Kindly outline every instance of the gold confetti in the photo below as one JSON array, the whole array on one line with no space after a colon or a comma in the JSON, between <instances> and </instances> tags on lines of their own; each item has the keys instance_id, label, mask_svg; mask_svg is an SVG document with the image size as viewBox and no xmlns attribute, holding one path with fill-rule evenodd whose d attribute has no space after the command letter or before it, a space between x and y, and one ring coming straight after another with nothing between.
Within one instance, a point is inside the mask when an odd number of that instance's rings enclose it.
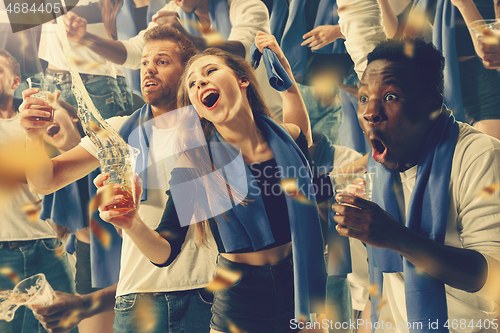
<instances>
[{"instance_id":1,"label":"gold confetti","mask_svg":"<svg viewBox=\"0 0 500 333\"><path fill-rule=\"evenodd\" d=\"M500 183L495 183L485 187L478 192L477 196L483 198L491 198L495 192L499 189L500 189Z\"/></svg>"},{"instance_id":2,"label":"gold confetti","mask_svg":"<svg viewBox=\"0 0 500 333\"><path fill-rule=\"evenodd\" d=\"M228 325L228 328L231 333L248 333L239 328L233 323L228 319L227 321Z\"/></svg>"},{"instance_id":3,"label":"gold confetti","mask_svg":"<svg viewBox=\"0 0 500 333\"><path fill-rule=\"evenodd\" d=\"M15 284L17 284L19 282L20 278L18 274L13 270L9 267L5 266L1 267L0 268L0 274L1 274L9 278Z\"/></svg>"},{"instance_id":4,"label":"gold confetti","mask_svg":"<svg viewBox=\"0 0 500 333\"><path fill-rule=\"evenodd\" d=\"M414 55L414 43L409 41L405 41L404 48L404 53L408 58L412 59Z\"/></svg>"},{"instance_id":5,"label":"gold confetti","mask_svg":"<svg viewBox=\"0 0 500 333\"><path fill-rule=\"evenodd\" d=\"M91 213L95 211L103 202L107 202L108 201L112 198L113 194L113 186L111 185L107 185L102 187L102 188L97 194L90 202L89 205L89 213Z\"/></svg>"},{"instance_id":6,"label":"gold confetti","mask_svg":"<svg viewBox=\"0 0 500 333\"><path fill-rule=\"evenodd\" d=\"M92 218L90 221L90 227L91 231L94 235L104 247L108 249L110 247L111 243L111 236L109 232L105 229L97 222Z\"/></svg>"},{"instance_id":7,"label":"gold confetti","mask_svg":"<svg viewBox=\"0 0 500 333\"><path fill-rule=\"evenodd\" d=\"M439 109L440 110L436 110L432 112L429 114L429 118L431 121L435 119L441 114L441 110Z\"/></svg>"},{"instance_id":8,"label":"gold confetti","mask_svg":"<svg viewBox=\"0 0 500 333\"><path fill-rule=\"evenodd\" d=\"M70 313L71 314L64 319L59 322L59 325L63 327L64 328L68 328L80 322L81 321L80 316L80 312L79 310L75 310Z\"/></svg>"},{"instance_id":9,"label":"gold confetti","mask_svg":"<svg viewBox=\"0 0 500 333\"><path fill-rule=\"evenodd\" d=\"M154 329L156 325L156 319L153 315L154 312L152 303L150 299L146 297L141 297L137 299L137 308L135 316L136 321L136 328L137 332L147 333Z\"/></svg>"},{"instance_id":10,"label":"gold confetti","mask_svg":"<svg viewBox=\"0 0 500 333\"><path fill-rule=\"evenodd\" d=\"M293 178L283 178L281 181L281 186L284 193L286 195L292 198L292 199L305 204L312 204L313 202L305 197L300 190L300 189L298 185L297 179Z\"/></svg>"},{"instance_id":11,"label":"gold confetti","mask_svg":"<svg viewBox=\"0 0 500 333\"><path fill-rule=\"evenodd\" d=\"M213 280L206 285L205 289L210 292L213 292L227 288L235 284L242 276L242 272L238 271L230 270L222 268L218 268L216 275Z\"/></svg>"},{"instance_id":12,"label":"gold confetti","mask_svg":"<svg viewBox=\"0 0 500 333\"><path fill-rule=\"evenodd\" d=\"M378 286L373 284L370 287L369 291L368 289L368 294L371 295L379 295L378 288Z\"/></svg>"},{"instance_id":13,"label":"gold confetti","mask_svg":"<svg viewBox=\"0 0 500 333\"><path fill-rule=\"evenodd\" d=\"M168 240L172 240L177 238L178 236L177 234L167 230L164 230L159 233L161 237L162 237Z\"/></svg>"},{"instance_id":14,"label":"gold confetti","mask_svg":"<svg viewBox=\"0 0 500 333\"><path fill-rule=\"evenodd\" d=\"M90 308L88 310L90 313L99 307L101 303L102 292L99 291L95 293L92 300L92 304Z\"/></svg>"},{"instance_id":15,"label":"gold confetti","mask_svg":"<svg viewBox=\"0 0 500 333\"><path fill-rule=\"evenodd\" d=\"M56 248L54 252L55 255L60 258L64 255L65 252L63 246L59 246L61 247Z\"/></svg>"},{"instance_id":16,"label":"gold confetti","mask_svg":"<svg viewBox=\"0 0 500 333\"><path fill-rule=\"evenodd\" d=\"M39 221L39 214L41 210L41 201L36 201L38 202L29 202L25 204L20 207L23 212L25 213L28 218L29 221L35 223Z\"/></svg>"},{"instance_id":17,"label":"gold confetti","mask_svg":"<svg viewBox=\"0 0 500 333\"><path fill-rule=\"evenodd\" d=\"M387 303L388 302L384 299L381 299L380 303L376 308L377 311L380 311Z\"/></svg>"}]
</instances>

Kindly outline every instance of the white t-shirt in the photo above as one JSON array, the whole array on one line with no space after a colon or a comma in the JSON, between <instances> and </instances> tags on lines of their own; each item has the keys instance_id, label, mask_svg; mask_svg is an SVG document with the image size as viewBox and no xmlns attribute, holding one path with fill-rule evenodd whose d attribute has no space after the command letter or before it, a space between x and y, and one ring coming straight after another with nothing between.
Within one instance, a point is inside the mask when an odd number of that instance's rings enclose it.
<instances>
[{"instance_id":1,"label":"white t-shirt","mask_svg":"<svg viewBox=\"0 0 500 333\"><path fill-rule=\"evenodd\" d=\"M339 24L342 34L346 37L345 46L355 65L355 71L360 79L367 65L367 56L375 47L378 43L387 39L383 28L381 24L381 11L380 6L377 0L337 0L337 4L339 8L345 8L339 12Z\"/></svg>"},{"instance_id":2,"label":"white t-shirt","mask_svg":"<svg viewBox=\"0 0 500 333\"><path fill-rule=\"evenodd\" d=\"M29 219L22 207L27 204L38 210L37 214L40 212L42 196L37 194L31 193L27 184L19 184L19 187L15 189L0 189L0 241L17 241L50 238L55 238L56 235L49 222L40 220L39 218ZM24 142L25 138L25 133L20 125L19 113L15 117L8 119L0 119L0 147L4 147L10 144ZM2 163L8 163L8 161L2 161Z\"/></svg>"},{"instance_id":3,"label":"white t-shirt","mask_svg":"<svg viewBox=\"0 0 500 333\"><path fill-rule=\"evenodd\" d=\"M144 256L127 235L123 232L123 239L120 275L116 296L136 293L180 291L201 288L213 279L218 251L214 240L210 236L207 245L198 246L194 226L190 226L180 253L174 262L167 267L157 267L150 262L148 258ZM139 214L141 218L151 229L156 229L161 219L168 197L165 192L168 188L168 181L175 160L171 157L176 153L175 136L175 129L159 129L154 126L150 140L151 147L148 156L149 160L147 174L147 200L140 203ZM84 137L80 145L97 158L97 150L88 137ZM118 130L128 117L114 117L106 120L112 127ZM160 159L159 163L152 162Z\"/></svg>"},{"instance_id":4,"label":"white t-shirt","mask_svg":"<svg viewBox=\"0 0 500 333\"><path fill-rule=\"evenodd\" d=\"M450 329L451 332L497 332L496 329L481 327L460 329L460 320L464 319L468 326L472 318L475 326L480 319L483 325L487 319L491 325L498 307L493 300L495 295L499 295L500 285L498 278L500 274L500 194L498 190L489 198L483 198L477 194L487 186L500 183L500 141L479 132L468 125L460 123L460 132L452 163L449 192L448 220L444 245L475 250L481 253L486 259L488 263L488 276L485 286L479 291L475 293L470 293L445 285L448 309L448 316L450 320L458 320L458 329ZM383 298L388 302L381 310L379 321L398 323L406 323L407 319L404 286L404 273L384 273ZM409 200L415 183L417 166L399 174L401 178L404 211L408 209ZM384 330L380 329L375 332L408 332L408 330L393 328Z\"/></svg>"},{"instance_id":5,"label":"white t-shirt","mask_svg":"<svg viewBox=\"0 0 500 333\"><path fill-rule=\"evenodd\" d=\"M254 43L255 37L258 31L262 31L269 34L270 32L269 16L267 8L263 2L259 0L227 0L230 22L232 27L227 41L238 41L242 43L245 48L246 54L246 59L250 61L250 47ZM265 67L262 61L256 71L256 75L264 98L268 107L275 118L282 121L282 98L278 91L270 86ZM145 29L136 36L126 41L122 41L127 51L127 58L123 66L135 69L139 68L143 49L145 44L143 38L146 31ZM181 8L172 1L164 6L160 11L167 11L180 12ZM148 24L148 29L155 27L156 23L152 22Z\"/></svg>"}]
</instances>

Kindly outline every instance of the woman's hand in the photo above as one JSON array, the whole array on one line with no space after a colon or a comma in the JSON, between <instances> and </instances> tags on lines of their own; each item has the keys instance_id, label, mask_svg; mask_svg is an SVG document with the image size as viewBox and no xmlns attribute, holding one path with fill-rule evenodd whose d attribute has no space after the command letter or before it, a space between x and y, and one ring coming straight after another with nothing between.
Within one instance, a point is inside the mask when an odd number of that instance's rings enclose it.
<instances>
[{"instance_id":1,"label":"woman's hand","mask_svg":"<svg viewBox=\"0 0 500 333\"><path fill-rule=\"evenodd\" d=\"M345 37L342 33L339 25L323 25L315 28L304 35L303 34L303 39L307 39L301 43L301 46L307 46L311 48L312 51L317 50L331 43L340 38L345 39Z\"/></svg>"},{"instance_id":2,"label":"woman's hand","mask_svg":"<svg viewBox=\"0 0 500 333\"><path fill-rule=\"evenodd\" d=\"M104 185L104 183L109 177L109 173L103 173L94 178L94 183L98 189L97 194L100 198L98 207L101 219L112 224L116 227L128 231L141 222L141 221L138 215L139 202L137 202L137 209L121 210L117 210L109 209L109 206L119 204L123 199L123 194L117 194L120 189L120 185L112 184ZM136 174L134 178L135 188L137 201L139 201L142 191L142 181Z\"/></svg>"},{"instance_id":3,"label":"woman's hand","mask_svg":"<svg viewBox=\"0 0 500 333\"><path fill-rule=\"evenodd\" d=\"M281 64L287 72L291 79L293 80L293 77L289 63L274 36L263 32L259 31L256 36L255 40L255 44L258 50L262 53L264 48L268 48L276 54Z\"/></svg>"}]
</instances>

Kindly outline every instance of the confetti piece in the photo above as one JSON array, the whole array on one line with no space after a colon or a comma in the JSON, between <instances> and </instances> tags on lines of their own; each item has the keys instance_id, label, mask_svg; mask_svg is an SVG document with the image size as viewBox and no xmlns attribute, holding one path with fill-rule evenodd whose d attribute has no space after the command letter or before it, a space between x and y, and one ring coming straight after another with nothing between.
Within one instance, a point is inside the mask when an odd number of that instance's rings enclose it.
<instances>
[{"instance_id":1,"label":"confetti piece","mask_svg":"<svg viewBox=\"0 0 500 333\"><path fill-rule=\"evenodd\" d=\"M491 198L495 192L499 189L500 189L500 183L495 183L485 187L478 192L477 196L483 198Z\"/></svg>"},{"instance_id":2,"label":"confetti piece","mask_svg":"<svg viewBox=\"0 0 500 333\"><path fill-rule=\"evenodd\" d=\"M41 208L41 199L40 201L34 202L30 202L23 205L19 208L27 215L29 221L35 223L39 221L39 215Z\"/></svg>"},{"instance_id":3,"label":"confetti piece","mask_svg":"<svg viewBox=\"0 0 500 333\"><path fill-rule=\"evenodd\" d=\"M65 252L63 246L59 246L61 247L56 248L54 252L54 253L58 258L62 258L62 256L63 256Z\"/></svg>"},{"instance_id":4,"label":"confetti piece","mask_svg":"<svg viewBox=\"0 0 500 333\"><path fill-rule=\"evenodd\" d=\"M227 321L228 325L228 328L231 333L248 333L239 328L233 323L228 319Z\"/></svg>"},{"instance_id":5,"label":"confetti piece","mask_svg":"<svg viewBox=\"0 0 500 333\"><path fill-rule=\"evenodd\" d=\"M436 110L434 111L429 114L429 118L431 121L435 119L441 114L441 110Z\"/></svg>"},{"instance_id":6,"label":"confetti piece","mask_svg":"<svg viewBox=\"0 0 500 333\"><path fill-rule=\"evenodd\" d=\"M172 240L177 238L178 236L177 234L167 230L164 230L159 233L161 237L162 237L168 240Z\"/></svg>"},{"instance_id":7,"label":"confetti piece","mask_svg":"<svg viewBox=\"0 0 500 333\"><path fill-rule=\"evenodd\" d=\"M152 303L150 299L146 297L137 298L137 305L135 317L136 321L136 331L143 333L147 333L151 331L155 328L156 324L156 319L153 315L154 312Z\"/></svg>"},{"instance_id":8,"label":"confetti piece","mask_svg":"<svg viewBox=\"0 0 500 333\"><path fill-rule=\"evenodd\" d=\"M5 266L4 267L0 267L0 274L1 274L7 277L12 280L13 283L16 284L19 282L20 278L18 274L13 270L9 267Z\"/></svg>"},{"instance_id":9,"label":"confetti piece","mask_svg":"<svg viewBox=\"0 0 500 333\"><path fill-rule=\"evenodd\" d=\"M292 198L292 199L305 204L313 204L313 202L305 197L300 190L299 186L298 185L297 179L293 178L283 178L281 181L281 186L284 193L286 195Z\"/></svg>"},{"instance_id":10,"label":"confetti piece","mask_svg":"<svg viewBox=\"0 0 500 333\"><path fill-rule=\"evenodd\" d=\"M97 222L92 218L90 221L90 227L91 231L94 235L99 241L106 249L110 249L109 248L111 244L111 236L107 230L105 229Z\"/></svg>"},{"instance_id":11,"label":"confetti piece","mask_svg":"<svg viewBox=\"0 0 500 333\"><path fill-rule=\"evenodd\" d=\"M379 311L387 304L387 301L384 299L382 299L380 303L377 307L376 310Z\"/></svg>"},{"instance_id":12,"label":"confetti piece","mask_svg":"<svg viewBox=\"0 0 500 333\"><path fill-rule=\"evenodd\" d=\"M73 310L68 317L64 319L59 322L59 325L65 328L68 328L80 322L80 311L78 310Z\"/></svg>"},{"instance_id":13,"label":"confetti piece","mask_svg":"<svg viewBox=\"0 0 500 333\"><path fill-rule=\"evenodd\" d=\"M378 286L373 284L374 285L371 285L369 290L368 293L370 295L377 295L379 294L378 290Z\"/></svg>"},{"instance_id":14,"label":"confetti piece","mask_svg":"<svg viewBox=\"0 0 500 333\"><path fill-rule=\"evenodd\" d=\"M404 53L408 58L412 59L414 55L414 43L409 41L405 41L404 48Z\"/></svg>"},{"instance_id":15,"label":"confetti piece","mask_svg":"<svg viewBox=\"0 0 500 333\"><path fill-rule=\"evenodd\" d=\"M205 289L210 292L213 292L227 288L235 284L240 279L242 275L242 271L235 271L222 268L218 268L217 273L213 280L206 285Z\"/></svg>"},{"instance_id":16,"label":"confetti piece","mask_svg":"<svg viewBox=\"0 0 500 333\"><path fill-rule=\"evenodd\" d=\"M102 293L99 291L95 293L92 300L92 304L90 308L89 307L88 312L92 312L93 311L99 307L101 303Z\"/></svg>"},{"instance_id":17,"label":"confetti piece","mask_svg":"<svg viewBox=\"0 0 500 333\"><path fill-rule=\"evenodd\" d=\"M113 194L113 187L110 185L106 185L108 186L104 186L90 202L89 205L89 213L91 213L98 209L99 205L110 200L112 198Z\"/></svg>"}]
</instances>

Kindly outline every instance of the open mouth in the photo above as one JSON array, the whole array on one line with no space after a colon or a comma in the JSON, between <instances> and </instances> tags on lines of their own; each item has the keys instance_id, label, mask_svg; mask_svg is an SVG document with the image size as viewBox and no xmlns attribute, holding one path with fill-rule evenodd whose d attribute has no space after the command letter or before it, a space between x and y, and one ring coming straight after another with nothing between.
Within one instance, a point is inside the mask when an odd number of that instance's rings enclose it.
<instances>
[{"instance_id":1,"label":"open mouth","mask_svg":"<svg viewBox=\"0 0 500 333\"><path fill-rule=\"evenodd\" d=\"M54 123L50 125L46 128L46 133L51 137L53 137L57 135L60 131L60 126L58 124Z\"/></svg>"},{"instance_id":2,"label":"open mouth","mask_svg":"<svg viewBox=\"0 0 500 333\"><path fill-rule=\"evenodd\" d=\"M144 87L147 88L154 87L160 85L157 82L153 81L147 81L144 83Z\"/></svg>"},{"instance_id":3,"label":"open mouth","mask_svg":"<svg viewBox=\"0 0 500 333\"><path fill-rule=\"evenodd\" d=\"M212 108L218 102L220 95L218 91L216 90L208 90L204 92L201 97L201 102L208 108Z\"/></svg>"},{"instance_id":4,"label":"open mouth","mask_svg":"<svg viewBox=\"0 0 500 333\"><path fill-rule=\"evenodd\" d=\"M387 149L383 142L378 139L372 139L371 142L373 151L372 152L372 156L374 160L380 163L386 162L385 161L387 153Z\"/></svg>"}]
</instances>

